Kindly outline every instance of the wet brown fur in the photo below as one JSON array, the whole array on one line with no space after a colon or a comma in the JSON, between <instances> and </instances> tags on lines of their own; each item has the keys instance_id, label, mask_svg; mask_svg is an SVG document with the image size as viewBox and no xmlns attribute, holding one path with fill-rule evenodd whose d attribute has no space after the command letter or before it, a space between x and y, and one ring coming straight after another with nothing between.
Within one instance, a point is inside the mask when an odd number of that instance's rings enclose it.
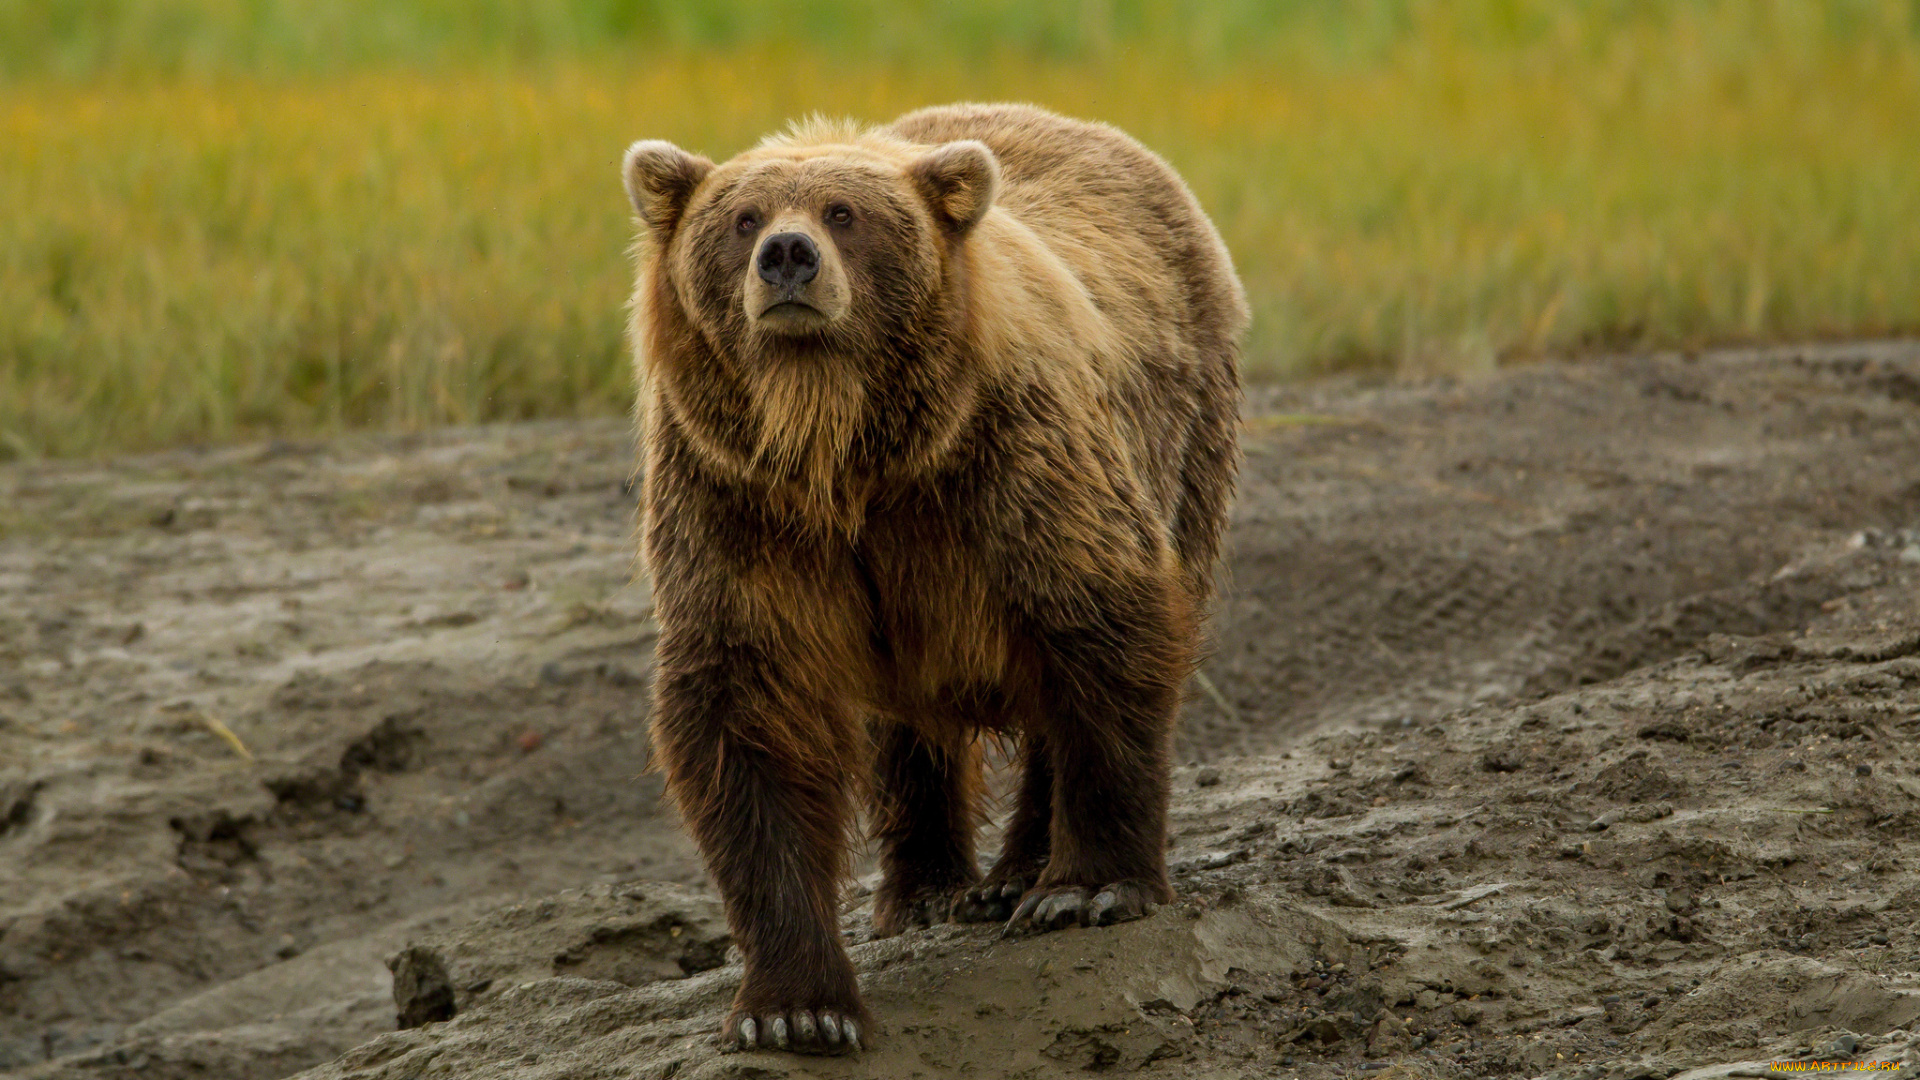
<instances>
[{"instance_id":1,"label":"wet brown fur","mask_svg":"<svg viewBox=\"0 0 1920 1080\"><path fill-rule=\"evenodd\" d=\"M1000 731L1020 740L1023 778L1006 844L987 884L1046 889L1128 883L1153 901L1170 898L1163 858L1171 726L1192 664L1236 469L1237 343L1247 318L1243 295L1219 236L1171 168L1121 133L1023 106L963 106L921 110L879 129L805 123L718 167L662 144L635 144L627 182L648 234L632 311L644 451L643 544L660 622L652 734L670 789L722 893L747 967L733 1019L827 1008L866 1022L836 914L857 802L864 794L885 870L874 919L882 933L945 914L977 880L978 734ZM847 310L816 335L769 334L750 313L754 243L737 225L747 211L819 234ZM821 223L837 202L851 204L852 228Z\"/></svg>"}]
</instances>

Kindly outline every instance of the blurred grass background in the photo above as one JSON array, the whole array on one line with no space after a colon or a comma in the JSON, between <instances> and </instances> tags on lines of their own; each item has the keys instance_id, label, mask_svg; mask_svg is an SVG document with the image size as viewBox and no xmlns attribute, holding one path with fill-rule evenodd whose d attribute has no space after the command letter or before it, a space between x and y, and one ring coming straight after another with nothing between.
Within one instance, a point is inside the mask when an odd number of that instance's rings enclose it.
<instances>
[{"instance_id":1,"label":"blurred grass background","mask_svg":"<svg viewBox=\"0 0 1920 1080\"><path fill-rule=\"evenodd\" d=\"M256 436L619 412L631 397L622 333L631 225L615 167L629 140L661 136L722 159L797 116L818 111L880 122L916 106L960 99L1022 99L1125 127L1180 168L1229 240L1257 311L1247 364L1257 376L1347 370L1468 372L1515 359L1585 349L1912 333L1920 329L1920 8L1918 0L1217 0L816 0L801 6L762 0L335 0L0 0L0 458L79 454Z\"/></svg>"}]
</instances>

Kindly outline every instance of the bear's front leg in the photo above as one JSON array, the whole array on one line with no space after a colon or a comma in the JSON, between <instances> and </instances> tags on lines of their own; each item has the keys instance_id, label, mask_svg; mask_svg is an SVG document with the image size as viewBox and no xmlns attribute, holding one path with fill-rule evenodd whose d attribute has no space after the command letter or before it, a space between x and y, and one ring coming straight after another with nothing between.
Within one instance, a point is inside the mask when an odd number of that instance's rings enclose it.
<instances>
[{"instance_id":1,"label":"bear's front leg","mask_svg":"<svg viewBox=\"0 0 1920 1080\"><path fill-rule=\"evenodd\" d=\"M723 898L732 935L744 954L745 972L722 1038L738 1047L829 1053L860 1049L872 1028L838 932L838 892L844 876L850 811L846 764L857 752L845 718L828 702L811 701L783 680L777 667L755 648L712 641L691 643L663 628L652 725L655 746L665 765L668 789L680 809Z\"/></svg>"},{"instance_id":2,"label":"bear's front leg","mask_svg":"<svg viewBox=\"0 0 1920 1080\"><path fill-rule=\"evenodd\" d=\"M1140 917L1153 905L1173 899L1164 866L1172 731L1195 644L1190 609L1175 582L1151 577L1127 581L1085 584L1078 592L1080 603L1057 610L1043 607L1033 639L1039 651L1042 732L1051 769L1052 811L1047 865L1007 922L1008 933L1108 924Z\"/></svg>"}]
</instances>

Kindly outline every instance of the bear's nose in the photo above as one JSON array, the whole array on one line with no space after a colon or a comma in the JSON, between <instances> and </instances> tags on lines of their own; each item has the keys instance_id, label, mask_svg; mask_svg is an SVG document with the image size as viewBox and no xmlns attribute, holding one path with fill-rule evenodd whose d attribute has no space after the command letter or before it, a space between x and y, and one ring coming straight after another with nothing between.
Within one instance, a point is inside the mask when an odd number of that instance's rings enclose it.
<instances>
[{"instance_id":1,"label":"bear's nose","mask_svg":"<svg viewBox=\"0 0 1920 1080\"><path fill-rule=\"evenodd\" d=\"M817 275L819 264L819 252L813 241L803 233L789 232L770 236L761 246L757 261L758 273L762 279L776 286L788 288L808 282Z\"/></svg>"}]
</instances>

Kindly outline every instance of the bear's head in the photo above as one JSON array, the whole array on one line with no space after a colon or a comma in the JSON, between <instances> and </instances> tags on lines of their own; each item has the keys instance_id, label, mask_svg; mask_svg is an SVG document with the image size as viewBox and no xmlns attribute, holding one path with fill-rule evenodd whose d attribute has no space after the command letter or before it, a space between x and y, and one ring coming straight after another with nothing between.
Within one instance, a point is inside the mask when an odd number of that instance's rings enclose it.
<instances>
[{"instance_id":1,"label":"bear's head","mask_svg":"<svg viewBox=\"0 0 1920 1080\"><path fill-rule=\"evenodd\" d=\"M960 249L991 208L1001 180L994 152L977 140L926 146L828 126L777 137L721 165L662 141L635 142L624 159L623 182L652 246L643 261L635 324L645 379L667 378L687 412L706 407L721 418L731 395L740 411L726 421L744 444L731 448L735 466L759 465L816 484L845 459L859 426L871 423L889 399L927 402L954 388L952 339L962 330ZM708 450L723 454L729 449L709 439ZM884 423L901 430L901 417Z\"/></svg>"},{"instance_id":2,"label":"bear's head","mask_svg":"<svg viewBox=\"0 0 1920 1080\"><path fill-rule=\"evenodd\" d=\"M857 349L889 336L921 312L927 293L938 287L943 246L972 229L991 206L999 181L998 161L984 144L968 140L915 151L875 141L810 145L774 140L721 165L662 141L638 141L627 151L624 168L626 190L667 267L683 310L711 341L748 353Z\"/></svg>"}]
</instances>

